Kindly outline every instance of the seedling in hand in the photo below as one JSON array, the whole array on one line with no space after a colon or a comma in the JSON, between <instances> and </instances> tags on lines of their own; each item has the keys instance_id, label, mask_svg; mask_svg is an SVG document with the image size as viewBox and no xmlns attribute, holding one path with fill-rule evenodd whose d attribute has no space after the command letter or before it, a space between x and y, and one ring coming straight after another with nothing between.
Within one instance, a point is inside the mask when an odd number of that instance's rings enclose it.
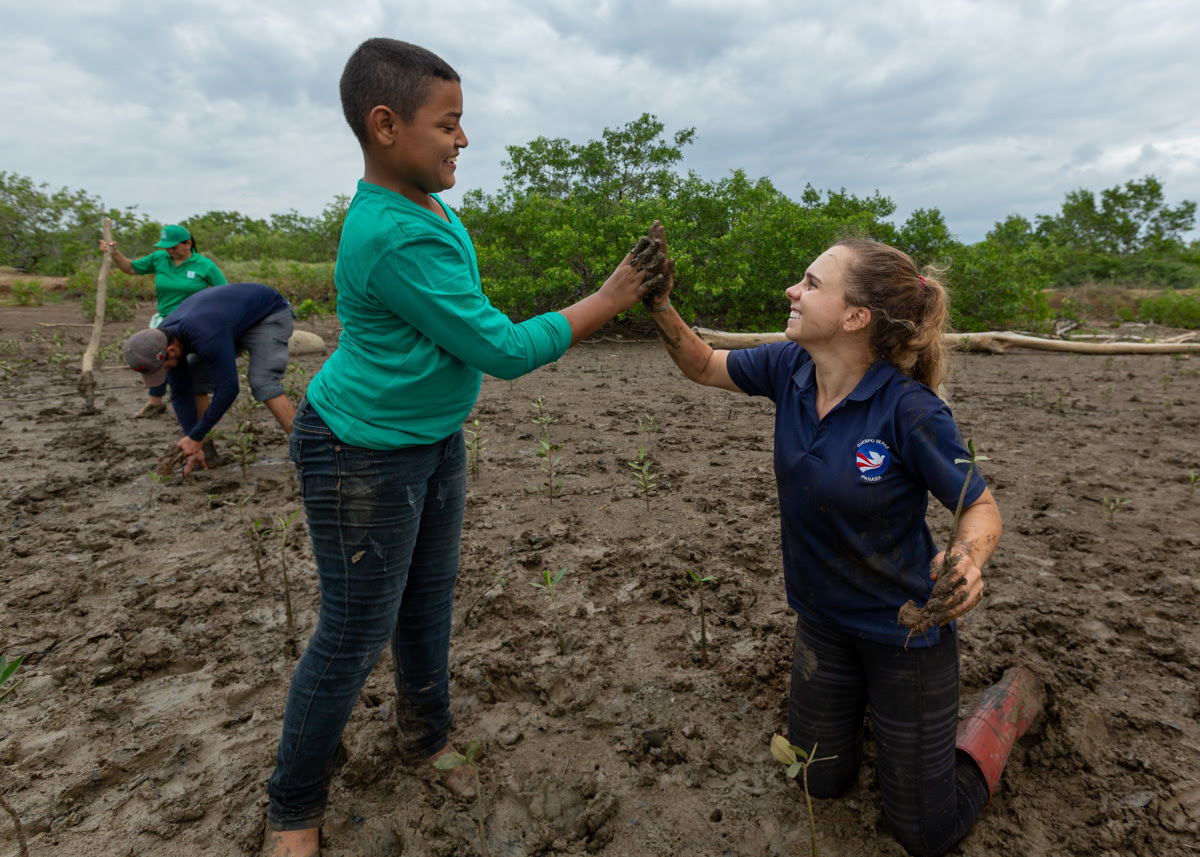
<instances>
[{"instance_id":1,"label":"seedling in hand","mask_svg":"<svg viewBox=\"0 0 1200 857\"><path fill-rule=\"evenodd\" d=\"M568 569L564 567L554 576L549 568L543 570L543 582L534 581L530 584L537 588L546 590L549 594L551 599L560 655L566 655L566 648L565 639L561 627L556 591L556 587Z\"/></svg>"},{"instance_id":2,"label":"seedling in hand","mask_svg":"<svg viewBox=\"0 0 1200 857\"><path fill-rule=\"evenodd\" d=\"M951 621L949 613L961 604L966 595L965 589L962 593L955 591L966 585L964 579L955 577L952 553L959 539L959 528L965 497L976 462L990 460L987 456L977 455L972 440L968 440L967 445L970 457L966 459L955 459L955 464L968 464L955 511L950 539L944 552L937 579L924 608L917 608L912 600L907 601L900 609L898 616L899 623L908 628L910 638L913 633L924 633L936 625L943 625Z\"/></svg>"},{"instance_id":3,"label":"seedling in hand","mask_svg":"<svg viewBox=\"0 0 1200 857\"><path fill-rule=\"evenodd\" d=\"M635 471L635 481L637 488L642 494L646 504L647 511L650 511L650 495L657 492L656 472L653 467L652 462L647 456L645 446L639 448L638 458L627 463Z\"/></svg>"},{"instance_id":4,"label":"seedling in hand","mask_svg":"<svg viewBox=\"0 0 1200 857\"><path fill-rule=\"evenodd\" d=\"M835 760L837 756L816 758L817 745L815 743L811 752L806 752L801 748L790 743L784 735L773 735L771 742L771 752L776 760L787 766L786 774L790 778L795 779L798 774L803 773L802 781L810 824L811 848L813 857L818 857L818 852L812 803L808 787L807 773L810 766L818 762Z\"/></svg>"},{"instance_id":5,"label":"seedling in hand","mask_svg":"<svg viewBox=\"0 0 1200 857\"><path fill-rule=\"evenodd\" d=\"M478 760L482 747L481 743L473 740L468 746L465 753L461 754L452 751L448 752L437 758L433 766L439 770L448 771L463 765L469 766L474 777L475 787L475 812L481 852L486 855L490 853L487 844L484 820L484 800L479 773Z\"/></svg>"},{"instance_id":6,"label":"seedling in hand","mask_svg":"<svg viewBox=\"0 0 1200 857\"><path fill-rule=\"evenodd\" d=\"M703 666L708 666L706 628L706 616L703 592L705 583L716 581L715 576L700 576L689 568L688 573L690 578L696 582L699 600L700 620L700 638L701 662Z\"/></svg>"},{"instance_id":7,"label":"seedling in hand","mask_svg":"<svg viewBox=\"0 0 1200 857\"><path fill-rule=\"evenodd\" d=\"M1109 517L1109 526L1115 525L1115 518L1117 514L1121 509L1130 505L1131 501L1119 498L1115 497L1102 497L1102 504Z\"/></svg>"}]
</instances>

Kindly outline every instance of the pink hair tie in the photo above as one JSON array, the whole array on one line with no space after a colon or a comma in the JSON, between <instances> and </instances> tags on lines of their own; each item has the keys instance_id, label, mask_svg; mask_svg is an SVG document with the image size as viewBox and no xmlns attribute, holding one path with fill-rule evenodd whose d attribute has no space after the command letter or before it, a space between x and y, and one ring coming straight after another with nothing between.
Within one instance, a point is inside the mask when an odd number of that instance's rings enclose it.
<instances>
[{"instance_id":1,"label":"pink hair tie","mask_svg":"<svg viewBox=\"0 0 1200 857\"><path fill-rule=\"evenodd\" d=\"M918 278L921 288L924 289L926 285L926 280L924 276L919 275Z\"/></svg>"}]
</instances>

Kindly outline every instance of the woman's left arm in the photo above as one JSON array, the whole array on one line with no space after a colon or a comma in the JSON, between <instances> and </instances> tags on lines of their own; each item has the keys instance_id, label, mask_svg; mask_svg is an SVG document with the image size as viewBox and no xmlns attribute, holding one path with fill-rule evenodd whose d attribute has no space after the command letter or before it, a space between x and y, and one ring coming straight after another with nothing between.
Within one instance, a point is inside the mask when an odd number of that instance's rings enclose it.
<instances>
[{"instance_id":1,"label":"woman's left arm","mask_svg":"<svg viewBox=\"0 0 1200 857\"><path fill-rule=\"evenodd\" d=\"M998 507L989 490L985 488L983 494L962 512L954 544L949 547L953 574L965 582L965 595L961 597L960 603L947 613L949 619L957 619L977 605L983 596L982 568L993 554L1002 533L1002 522ZM944 551L934 558L932 576L936 581L938 572L942 567Z\"/></svg>"}]
</instances>

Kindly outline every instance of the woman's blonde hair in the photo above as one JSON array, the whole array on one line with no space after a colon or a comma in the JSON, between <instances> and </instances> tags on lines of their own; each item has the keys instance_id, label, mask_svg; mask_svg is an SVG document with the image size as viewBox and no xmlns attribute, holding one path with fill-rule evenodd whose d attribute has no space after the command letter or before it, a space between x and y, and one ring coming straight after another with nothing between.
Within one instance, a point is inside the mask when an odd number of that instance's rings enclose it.
<instances>
[{"instance_id":1,"label":"woman's blonde hair","mask_svg":"<svg viewBox=\"0 0 1200 857\"><path fill-rule=\"evenodd\" d=\"M949 371L949 353L943 342L949 304L948 293L937 277L943 272L932 268L923 273L907 254L891 246L870 240L854 238L841 241L834 245L852 250L845 268L847 304L870 309L872 316L869 332L872 349L907 375L936 391Z\"/></svg>"}]
</instances>

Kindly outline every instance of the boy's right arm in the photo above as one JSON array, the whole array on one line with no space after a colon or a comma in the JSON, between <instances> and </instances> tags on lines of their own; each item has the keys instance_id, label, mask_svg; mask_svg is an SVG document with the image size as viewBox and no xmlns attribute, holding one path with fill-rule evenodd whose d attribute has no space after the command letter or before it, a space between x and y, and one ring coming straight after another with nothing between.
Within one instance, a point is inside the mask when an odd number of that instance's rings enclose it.
<instances>
[{"instance_id":1,"label":"boy's right arm","mask_svg":"<svg viewBox=\"0 0 1200 857\"><path fill-rule=\"evenodd\" d=\"M643 284L645 273L631 265L632 254L628 254L599 289L587 297L559 311L568 320L572 335L571 345L577 344L591 335L611 319L636 305L645 295Z\"/></svg>"}]
</instances>

